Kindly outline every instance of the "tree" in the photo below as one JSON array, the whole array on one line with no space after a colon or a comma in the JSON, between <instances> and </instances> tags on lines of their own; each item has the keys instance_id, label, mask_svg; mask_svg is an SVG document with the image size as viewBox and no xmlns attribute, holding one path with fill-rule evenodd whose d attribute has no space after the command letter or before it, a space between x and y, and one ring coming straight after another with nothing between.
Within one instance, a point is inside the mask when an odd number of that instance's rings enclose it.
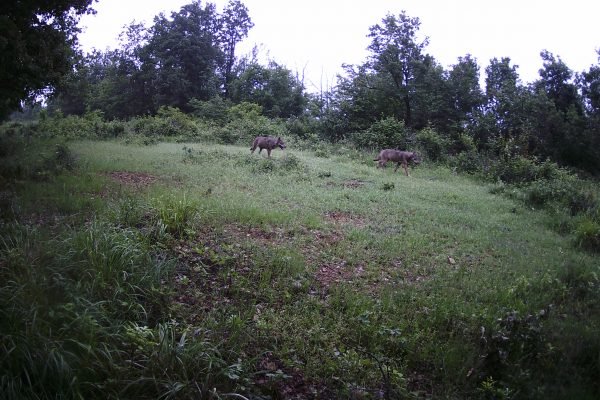
<instances>
[{"instance_id":1,"label":"tree","mask_svg":"<svg viewBox=\"0 0 600 400\"><path fill-rule=\"evenodd\" d=\"M47 1L4 1L0 7L0 99L0 120L6 118L10 111L18 109L21 101L41 93L47 88L55 86L59 81L71 68L75 54L76 36L79 31L77 24L79 18L82 14L95 12L90 8L93 0L49 0Z\"/></svg>"},{"instance_id":2,"label":"tree","mask_svg":"<svg viewBox=\"0 0 600 400\"><path fill-rule=\"evenodd\" d=\"M224 94L228 98L231 83L234 78L233 73L233 68L236 60L235 51L237 44L248 35L248 32L254 25L249 16L248 10L242 2L238 0L230 0L223 12L220 18L222 27L220 35L220 39L224 56L223 68L224 82Z\"/></svg>"},{"instance_id":3,"label":"tree","mask_svg":"<svg viewBox=\"0 0 600 400\"><path fill-rule=\"evenodd\" d=\"M591 66L588 72L585 71L578 75L577 80L582 95L587 118L585 132L586 136L590 138L589 143L589 148L593 153L593 159L588 169L596 173L600 173L600 50L597 50L599 64Z\"/></svg>"},{"instance_id":4,"label":"tree","mask_svg":"<svg viewBox=\"0 0 600 400\"><path fill-rule=\"evenodd\" d=\"M373 54L371 58L371 65L374 71L388 75L396 88L394 95L402 100L404 108L403 119L408 127L412 124L412 102L415 91L414 84L416 63L423 61L422 49L429 43L426 37L422 42L418 42L416 36L420 26L420 20L416 18L411 18L403 11L398 17L388 14L382 21L382 25L377 24L371 27L369 36L372 40L369 49Z\"/></svg>"},{"instance_id":5,"label":"tree","mask_svg":"<svg viewBox=\"0 0 600 400\"><path fill-rule=\"evenodd\" d=\"M186 109L190 99L207 100L220 93L220 82L216 68L222 63L223 55L219 46L218 35L221 28L214 4L208 3L203 9L198 1L182 7L178 13L171 13L171 21L162 14L154 18L154 24L150 30L148 43L139 52L145 79L152 82L152 96L155 110L164 105Z\"/></svg>"},{"instance_id":6,"label":"tree","mask_svg":"<svg viewBox=\"0 0 600 400\"><path fill-rule=\"evenodd\" d=\"M506 57L500 60L493 58L486 70L486 86L487 110L494 116L498 130L504 139L508 139L514 134L518 124L516 111L518 106L518 102L520 86L520 81L516 65L510 66L511 62L510 58Z\"/></svg>"},{"instance_id":7,"label":"tree","mask_svg":"<svg viewBox=\"0 0 600 400\"><path fill-rule=\"evenodd\" d=\"M583 106L578 94L576 85L572 83L573 73L559 57L555 58L553 54L545 50L539 53L544 61L543 66L539 71L541 79L536 82L536 87L545 91L549 98L553 100L557 109L563 113L567 113L571 108L579 115L583 115Z\"/></svg>"},{"instance_id":8,"label":"tree","mask_svg":"<svg viewBox=\"0 0 600 400\"><path fill-rule=\"evenodd\" d=\"M452 114L451 118L459 127L463 125L472 118L472 116L483 103L484 99L479 82L480 76L479 67L476 60L469 55L463 57L459 57L457 64L453 65L448 74L447 78L451 104Z\"/></svg>"},{"instance_id":9,"label":"tree","mask_svg":"<svg viewBox=\"0 0 600 400\"><path fill-rule=\"evenodd\" d=\"M590 67L589 71L583 72L579 75L577 80L585 103L585 108L588 114L600 117L600 49L597 51L599 64Z\"/></svg>"},{"instance_id":10,"label":"tree","mask_svg":"<svg viewBox=\"0 0 600 400\"><path fill-rule=\"evenodd\" d=\"M448 132L452 114L450 107L450 95L444 70L431 55L425 55L421 60L413 62L414 72L414 92L412 96L412 127L417 130L422 129L428 125L432 125L444 132Z\"/></svg>"},{"instance_id":11,"label":"tree","mask_svg":"<svg viewBox=\"0 0 600 400\"><path fill-rule=\"evenodd\" d=\"M584 116L584 107L576 85L572 82L573 73L559 57L555 58L553 54L547 51L542 51L540 55L544 61L543 68L539 70L540 79L533 84L538 95L543 94L553 105L554 120L561 122L555 124L554 129L538 130L538 135L546 137L546 152L550 154L555 161L576 166L588 164L593 157L589 152L593 139L586 134ZM546 122L538 121L539 125Z\"/></svg>"},{"instance_id":12,"label":"tree","mask_svg":"<svg viewBox=\"0 0 600 400\"><path fill-rule=\"evenodd\" d=\"M304 92L304 88L300 80L295 77L291 71L275 62L270 62L268 68L257 63L249 64L243 72L231 84L231 98L236 103L246 102L258 104L262 107L265 116L273 118L286 118L299 115L303 112L307 102Z\"/></svg>"}]
</instances>

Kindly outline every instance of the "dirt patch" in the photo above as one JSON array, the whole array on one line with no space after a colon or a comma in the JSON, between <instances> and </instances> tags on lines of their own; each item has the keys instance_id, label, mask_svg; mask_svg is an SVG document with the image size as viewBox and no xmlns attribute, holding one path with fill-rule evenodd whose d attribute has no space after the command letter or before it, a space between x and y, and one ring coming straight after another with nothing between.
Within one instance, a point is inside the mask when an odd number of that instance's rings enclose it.
<instances>
[{"instance_id":1,"label":"dirt patch","mask_svg":"<svg viewBox=\"0 0 600 400\"><path fill-rule=\"evenodd\" d=\"M322 257L323 250L333 247L345 237L339 229L329 231L301 228L301 232L288 231L279 227L261 227L230 224L223 231L226 241L232 243L240 243L246 241L254 242L262 246L294 246L304 257L307 267L312 266L316 268L315 279L321 286L326 287L339 283L349 282L362 274L364 269L360 266L355 268L347 265L346 260L338 259L324 261ZM339 219L348 219L335 215Z\"/></svg>"},{"instance_id":2,"label":"dirt patch","mask_svg":"<svg viewBox=\"0 0 600 400\"><path fill-rule=\"evenodd\" d=\"M343 260L333 260L330 262L321 264L316 274L316 279L323 287L329 287L335 284L351 282L353 279L362 275L364 271L363 266L354 267L348 265L347 261Z\"/></svg>"},{"instance_id":3,"label":"dirt patch","mask_svg":"<svg viewBox=\"0 0 600 400\"><path fill-rule=\"evenodd\" d=\"M334 399L333 394L325 387L318 382L306 378L300 369L288 367L270 352L266 352L258 361L257 370L260 371L255 379L255 384L263 389L274 398L303 400L319 398L322 399Z\"/></svg>"},{"instance_id":4,"label":"dirt patch","mask_svg":"<svg viewBox=\"0 0 600 400\"><path fill-rule=\"evenodd\" d=\"M329 211L324 214L325 219L329 222L334 224L343 225L350 225L358 227L361 227L366 225L365 219L361 217L348 212L338 211Z\"/></svg>"},{"instance_id":5,"label":"dirt patch","mask_svg":"<svg viewBox=\"0 0 600 400\"><path fill-rule=\"evenodd\" d=\"M286 231L282 228L278 227L270 227L266 229L254 226L246 226L235 224L230 224L223 229L224 235L228 237L231 242L238 243L244 240L251 240L264 245L279 245L289 241L294 236L292 232Z\"/></svg>"},{"instance_id":6,"label":"dirt patch","mask_svg":"<svg viewBox=\"0 0 600 400\"><path fill-rule=\"evenodd\" d=\"M416 285L429 280L430 276L423 275L410 271L404 271L402 275L403 275L403 282L409 285Z\"/></svg>"},{"instance_id":7,"label":"dirt patch","mask_svg":"<svg viewBox=\"0 0 600 400\"><path fill-rule=\"evenodd\" d=\"M351 179L344 182L343 181L343 186L347 188L351 188L354 189L359 188L365 185L366 182L364 181L359 180L355 179Z\"/></svg>"},{"instance_id":8,"label":"dirt patch","mask_svg":"<svg viewBox=\"0 0 600 400\"><path fill-rule=\"evenodd\" d=\"M116 171L105 174L119 183L124 185L133 187L137 189L144 188L149 186L156 182L158 178L152 175L146 173L138 172Z\"/></svg>"},{"instance_id":9,"label":"dirt patch","mask_svg":"<svg viewBox=\"0 0 600 400\"><path fill-rule=\"evenodd\" d=\"M345 181L341 183L337 183L333 181L329 181L325 182L324 186L328 188L333 188L339 186L341 186L345 188L356 189L364 186L367 182L365 181L360 180L356 179L351 179Z\"/></svg>"},{"instance_id":10,"label":"dirt patch","mask_svg":"<svg viewBox=\"0 0 600 400\"><path fill-rule=\"evenodd\" d=\"M203 313L208 312L216 308L239 301L246 301L243 293L237 293L232 290L234 276L246 275L250 273L251 260L252 254L248 252L238 244L229 244L225 237L211 229L208 228L198 233L197 239L178 241L171 249L177 261L174 277L174 295L173 302L181 306L187 314L185 318L191 323L197 323L202 320Z\"/></svg>"}]
</instances>

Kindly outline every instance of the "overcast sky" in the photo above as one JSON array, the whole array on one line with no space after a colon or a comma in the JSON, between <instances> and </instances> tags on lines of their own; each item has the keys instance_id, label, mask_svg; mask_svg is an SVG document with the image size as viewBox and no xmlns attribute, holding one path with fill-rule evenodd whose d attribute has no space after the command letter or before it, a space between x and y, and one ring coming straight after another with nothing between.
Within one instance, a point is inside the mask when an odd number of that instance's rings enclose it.
<instances>
[{"instance_id":1,"label":"overcast sky","mask_svg":"<svg viewBox=\"0 0 600 400\"><path fill-rule=\"evenodd\" d=\"M342 0L243 0L255 25L248 37L239 46L238 55L249 53L254 45L259 46L261 61L272 60L304 75L307 90L314 91L335 85L335 75L342 72L341 64L362 64L368 57L369 27L379 23L389 13L397 16L404 9L409 17L418 17L421 22L419 34L421 38L428 36L430 43L425 50L446 68L456 63L458 57L470 54L476 58L481 69L481 77L491 58L510 57L524 83L538 79L538 70L543 66L539 53L545 49L558 56L575 72L580 72L599 62L596 49L600 48L600 0L586 0L555 1L547 0L510 0L498 1L476 0L405 0L401 1L379 0L356 1ZM82 17L80 25L84 30L79 38L83 50L116 48L119 33L134 20L150 26L154 16L163 11L168 16L192 0L100 0L94 4L97 15ZM220 12L228 0L212 0Z\"/></svg>"}]
</instances>

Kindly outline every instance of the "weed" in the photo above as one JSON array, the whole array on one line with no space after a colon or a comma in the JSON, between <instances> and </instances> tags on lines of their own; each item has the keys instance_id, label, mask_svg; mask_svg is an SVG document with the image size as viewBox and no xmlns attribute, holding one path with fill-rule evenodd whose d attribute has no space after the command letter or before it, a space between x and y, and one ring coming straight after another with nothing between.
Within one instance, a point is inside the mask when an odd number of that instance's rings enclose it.
<instances>
[{"instance_id":1,"label":"weed","mask_svg":"<svg viewBox=\"0 0 600 400\"><path fill-rule=\"evenodd\" d=\"M252 172L263 173L270 173L274 171L276 167L276 161L271 158L263 158L258 161L258 163L253 167Z\"/></svg>"},{"instance_id":2,"label":"weed","mask_svg":"<svg viewBox=\"0 0 600 400\"><path fill-rule=\"evenodd\" d=\"M153 199L152 204L154 218L159 225L164 225L166 231L177 236L189 233L192 233L192 224L198 215L197 210L197 202L191 199L190 196L184 193L183 196L166 195Z\"/></svg>"},{"instance_id":3,"label":"weed","mask_svg":"<svg viewBox=\"0 0 600 400\"><path fill-rule=\"evenodd\" d=\"M600 223L597 222L588 218L584 218L578 222L575 228L575 233L576 241L577 245L585 249L591 250L596 252L600 251Z\"/></svg>"}]
</instances>

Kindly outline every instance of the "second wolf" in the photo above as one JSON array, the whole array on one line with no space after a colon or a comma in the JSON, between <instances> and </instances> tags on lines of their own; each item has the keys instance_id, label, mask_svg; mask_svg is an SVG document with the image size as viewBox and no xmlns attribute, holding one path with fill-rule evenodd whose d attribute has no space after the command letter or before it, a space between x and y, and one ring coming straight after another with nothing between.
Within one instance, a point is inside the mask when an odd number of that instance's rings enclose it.
<instances>
[{"instance_id":1,"label":"second wolf","mask_svg":"<svg viewBox=\"0 0 600 400\"><path fill-rule=\"evenodd\" d=\"M385 149L381 150L378 156L374 161L378 162L377 168L382 167L383 169L388 161L396 162L397 164L394 170L395 173L401 164L404 169L407 177L409 175L408 168L408 163L411 162L415 164L420 164L421 160L417 153L413 152L404 151L393 149Z\"/></svg>"},{"instance_id":2,"label":"second wolf","mask_svg":"<svg viewBox=\"0 0 600 400\"><path fill-rule=\"evenodd\" d=\"M259 155L263 149L267 149L268 158L271 154L271 150L277 147L283 150L286 146L282 139L278 136L277 138L269 136L259 136L254 139L251 149L252 154L258 146L259 150Z\"/></svg>"}]
</instances>

